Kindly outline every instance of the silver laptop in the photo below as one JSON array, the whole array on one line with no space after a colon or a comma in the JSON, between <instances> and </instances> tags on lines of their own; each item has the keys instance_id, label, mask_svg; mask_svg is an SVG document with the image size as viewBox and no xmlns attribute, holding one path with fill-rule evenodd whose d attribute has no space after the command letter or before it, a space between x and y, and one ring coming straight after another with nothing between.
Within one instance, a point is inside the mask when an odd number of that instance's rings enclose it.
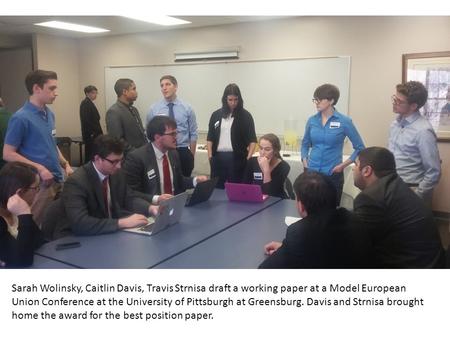
<instances>
[{"instance_id":1,"label":"silver laptop","mask_svg":"<svg viewBox=\"0 0 450 338\"><path fill-rule=\"evenodd\" d=\"M136 233L149 236L157 233L180 221L181 217L186 201L187 197L187 193L182 193L160 203L159 212L157 216L148 218L149 223L139 227L122 229L125 231Z\"/></svg>"}]
</instances>

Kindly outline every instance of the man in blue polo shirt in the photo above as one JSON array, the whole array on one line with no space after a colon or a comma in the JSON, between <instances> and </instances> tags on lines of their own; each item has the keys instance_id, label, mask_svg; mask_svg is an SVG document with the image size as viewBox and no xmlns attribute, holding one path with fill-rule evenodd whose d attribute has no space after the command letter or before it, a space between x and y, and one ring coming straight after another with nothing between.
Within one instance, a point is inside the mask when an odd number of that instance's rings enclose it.
<instances>
[{"instance_id":1,"label":"man in blue polo shirt","mask_svg":"<svg viewBox=\"0 0 450 338\"><path fill-rule=\"evenodd\" d=\"M196 116L192 108L188 103L184 102L177 97L177 92L178 84L176 78L171 75L163 75L160 80L161 92L164 98L158 102L152 105L146 119L146 126L154 116L161 115L169 116L176 121L177 127L177 150L179 154L183 176L190 177L194 166L194 160L198 135L198 128L196 120Z\"/></svg>"},{"instance_id":2,"label":"man in blue polo shirt","mask_svg":"<svg viewBox=\"0 0 450 338\"><path fill-rule=\"evenodd\" d=\"M69 175L73 173L71 166L58 149L55 138L56 134L54 114L46 105L53 103L57 95L57 74L52 71L37 70L29 73L25 80L26 87L30 95L29 100L10 118L3 148L3 156L6 161L17 161L27 163L35 167L38 171L41 181L40 191L38 192L32 205L32 213L37 224L40 225L47 206L62 189L62 183L65 175Z\"/></svg>"}]
</instances>

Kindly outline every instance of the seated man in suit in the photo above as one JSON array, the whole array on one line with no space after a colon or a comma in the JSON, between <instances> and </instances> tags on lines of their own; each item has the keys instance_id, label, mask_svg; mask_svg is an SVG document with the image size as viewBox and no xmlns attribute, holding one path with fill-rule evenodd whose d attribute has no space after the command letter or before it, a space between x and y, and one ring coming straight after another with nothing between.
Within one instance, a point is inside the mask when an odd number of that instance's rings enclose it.
<instances>
[{"instance_id":1,"label":"seated man in suit","mask_svg":"<svg viewBox=\"0 0 450 338\"><path fill-rule=\"evenodd\" d=\"M124 142L108 135L100 135L95 139L93 153L93 160L79 168L66 182L61 197L66 219L62 231L70 227L71 231L78 235L94 235L113 232L123 228L137 227L148 223L147 216L157 214L157 207L140 198L127 186L125 178L120 169L124 151Z\"/></svg>"},{"instance_id":2,"label":"seated man in suit","mask_svg":"<svg viewBox=\"0 0 450 338\"><path fill-rule=\"evenodd\" d=\"M265 247L265 253L270 256L261 264L259 268L338 268L361 267L367 265L367 257L366 253L367 247L366 238L361 228L356 226L351 220L351 213L343 208L336 209L337 192L332 183L328 178L317 172L309 171L301 174L294 183L294 189L296 196L296 202L299 213L302 219L288 227L286 236L282 243L278 242L270 242Z\"/></svg>"},{"instance_id":3,"label":"seated man in suit","mask_svg":"<svg viewBox=\"0 0 450 338\"><path fill-rule=\"evenodd\" d=\"M132 189L140 193L139 196L154 204L158 203L195 186L199 182L207 181L207 176L199 176L192 178L184 177L182 173L179 156L176 150L176 144L177 126L175 120L166 116L156 116L149 121L147 128L147 137L151 142L129 153L126 158L123 169L126 176L127 182Z\"/></svg>"},{"instance_id":4,"label":"seated man in suit","mask_svg":"<svg viewBox=\"0 0 450 338\"><path fill-rule=\"evenodd\" d=\"M397 174L394 156L389 150L379 147L369 147L360 152L355 162L354 173L354 184L363 191L354 199L354 213L358 221L368 232L373 247L373 266L383 268L420 268L443 267L444 252L441 244L440 237L431 212L425 205L423 201Z\"/></svg>"}]
</instances>

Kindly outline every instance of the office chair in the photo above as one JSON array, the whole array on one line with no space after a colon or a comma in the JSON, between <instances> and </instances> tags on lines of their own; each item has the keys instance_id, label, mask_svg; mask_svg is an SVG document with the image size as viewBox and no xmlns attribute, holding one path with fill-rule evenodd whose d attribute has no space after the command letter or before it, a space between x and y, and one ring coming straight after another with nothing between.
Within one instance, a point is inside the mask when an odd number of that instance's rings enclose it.
<instances>
[{"instance_id":1,"label":"office chair","mask_svg":"<svg viewBox=\"0 0 450 338\"><path fill-rule=\"evenodd\" d=\"M65 159L71 163L71 147L72 141L70 137L56 137L56 143L58 147L63 155Z\"/></svg>"},{"instance_id":2,"label":"office chair","mask_svg":"<svg viewBox=\"0 0 450 338\"><path fill-rule=\"evenodd\" d=\"M295 194L293 190L293 186L292 183L288 177L286 177L286 179L284 183L284 190L289 199L294 200L295 200Z\"/></svg>"}]
</instances>

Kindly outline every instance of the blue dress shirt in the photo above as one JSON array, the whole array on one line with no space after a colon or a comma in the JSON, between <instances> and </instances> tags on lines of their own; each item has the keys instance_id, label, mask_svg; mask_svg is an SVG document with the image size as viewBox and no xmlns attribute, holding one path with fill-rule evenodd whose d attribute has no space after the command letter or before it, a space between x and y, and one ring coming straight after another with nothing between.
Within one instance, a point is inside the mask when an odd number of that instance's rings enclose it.
<instances>
[{"instance_id":1,"label":"blue dress shirt","mask_svg":"<svg viewBox=\"0 0 450 338\"><path fill-rule=\"evenodd\" d=\"M343 147L345 138L348 137L352 143L354 150L350 157L353 162L359 153L365 146L359 134L350 118L336 111L335 110L323 127L322 122L321 111L309 118L306 125L301 147L301 156L302 160L306 158L308 162L308 169L314 170L327 175L331 175L334 167L342 162L343 154Z\"/></svg>"},{"instance_id":2,"label":"blue dress shirt","mask_svg":"<svg viewBox=\"0 0 450 338\"><path fill-rule=\"evenodd\" d=\"M189 147L191 142L195 142L198 137L198 128L194 111L190 105L177 98L172 103L174 104L173 109L175 118L177 125L177 147ZM152 105L147 115L146 121L146 125L154 116L161 115L169 116L169 109L168 104L169 102L164 99Z\"/></svg>"},{"instance_id":3,"label":"blue dress shirt","mask_svg":"<svg viewBox=\"0 0 450 338\"><path fill-rule=\"evenodd\" d=\"M422 116L419 112L414 112L413 114L405 118L398 117L391 125L389 139L389 149L394 155L396 163L397 172L402 179L407 183L412 184L419 184L416 192L420 197L432 190L439 180L441 171L439 151L438 151L436 135L429 121Z\"/></svg>"}]
</instances>

